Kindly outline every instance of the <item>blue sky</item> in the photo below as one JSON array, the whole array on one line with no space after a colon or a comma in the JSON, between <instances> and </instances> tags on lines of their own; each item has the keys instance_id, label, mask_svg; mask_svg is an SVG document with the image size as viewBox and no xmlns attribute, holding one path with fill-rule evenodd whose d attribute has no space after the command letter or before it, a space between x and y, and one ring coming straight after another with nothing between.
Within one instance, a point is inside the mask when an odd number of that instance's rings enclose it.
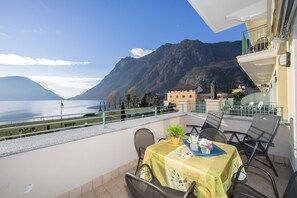
<instances>
[{"instance_id":1,"label":"blue sky","mask_svg":"<svg viewBox=\"0 0 297 198\"><path fill-rule=\"evenodd\" d=\"M135 56L140 57L166 43L177 43L185 39L199 40L210 43L222 41L232 41L241 39L241 32L246 28L242 25L214 35L211 29L207 26L186 0L54 0L10 0L1 2L0 11L0 76L9 76L16 75L29 77L46 88L51 90L66 98L80 94L100 82L113 68L120 59L127 56Z\"/></svg>"}]
</instances>

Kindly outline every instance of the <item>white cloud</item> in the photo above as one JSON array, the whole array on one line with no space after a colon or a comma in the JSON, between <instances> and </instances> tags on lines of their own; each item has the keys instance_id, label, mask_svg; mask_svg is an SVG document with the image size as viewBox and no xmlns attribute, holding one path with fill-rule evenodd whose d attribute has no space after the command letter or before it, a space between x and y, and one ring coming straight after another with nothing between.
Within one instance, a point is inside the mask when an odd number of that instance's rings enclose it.
<instances>
[{"instance_id":1,"label":"white cloud","mask_svg":"<svg viewBox=\"0 0 297 198\"><path fill-rule=\"evenodd\" d=\"M149 54L153 52L153 50L147 50L140 48L134 48L130 50L131 53L133 58L140 58Z\"/></svg>"},{"instance_id":2,"label":"white cloud","mask_svg":"<svg viewBox=\"0 0 297 198\"><path fill-rule=\"evenodd\" d=\"M56 66L61 66L80 65L86 65L90 63L85 61L83 62L79 62L63 60L54 60L43 58L34 58L21 56L13 54L0 54L0 65L19 65L23 66L32 65L37 65Z\"/></svg>"},{"instance_id":3,"label":"white cloud","mask_svg":"<svg viewBox=\"0 0 297 198\"><path fill-rule=\"evenodd\" d=\"M102 79L98 78L80 77L66 77L46 76L26 76L29 78L43 86L43 87L56 93L65 98L69 98L75 96L84 92L91 88L99 83Z\"/></svg>"}]
</instances>

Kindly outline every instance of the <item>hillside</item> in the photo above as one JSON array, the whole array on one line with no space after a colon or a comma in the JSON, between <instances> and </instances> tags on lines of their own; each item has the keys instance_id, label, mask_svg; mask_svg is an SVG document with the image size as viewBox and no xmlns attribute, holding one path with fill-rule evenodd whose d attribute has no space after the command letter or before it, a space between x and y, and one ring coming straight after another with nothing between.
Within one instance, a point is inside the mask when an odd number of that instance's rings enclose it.
<instances>
[{"instance_id":1,"label":"hillside","mask_svg":"<svg viewBox=\"0 0 297 198\"><path fill-rule=\"evenodd\" d=\"M236 56L241 54L241 41L229 42L223 42L210 44L201 42L197 40L184 40L177 44L167 44L163 45L150 54L138 59L127 57L119 61L111 72L97 85L84 93L71 99L105 99L112 90L116 90L121 94L125 94L129 88L136 86L140 96L149 91L153 93L160 92L164 92L176 86L183 85L201 85L207 92L211 81L217 81L219 91L230 91L231 88L241 84L253 87L253 83L237 63Z\"/></svg>"},{"instance_id":2,"label":"hillside","mask_svg":"<svg viewBox=\"0 0 297 198\"><path fill-rule=\"evenodd\" d=\"M62 98L53 92L46 89L42 87L42 86L26 77L14 76L10 76L6 77L0 77L0 101L10 101L31 100L58 100L62 99Z\"/></svg>"}]
</instances>

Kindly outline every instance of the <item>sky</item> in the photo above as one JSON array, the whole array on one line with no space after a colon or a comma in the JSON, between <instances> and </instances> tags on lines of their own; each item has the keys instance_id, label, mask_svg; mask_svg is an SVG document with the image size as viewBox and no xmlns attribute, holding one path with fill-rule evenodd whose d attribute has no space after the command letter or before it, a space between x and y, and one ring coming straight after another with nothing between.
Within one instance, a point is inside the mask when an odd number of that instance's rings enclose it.
<instances>
[{"instance_id":1,"label":"sky","mask_svg":"<svg viewBox=\"0 0 297 198\"><path fill-rule=\"evenodd\" d=\"M44 87L66 98L80 94L99 83L113 68L120 59L129 56L139 58L152 52L165 43L178 43L185 39L199 40L203 42L211 43L223 41L241 40L241 32L245 29L244 24L216 34L209 28L186 0L25 0L1 0L0 13L0 76L25 76L40 84Z\"/></svg>"}]
</instances>

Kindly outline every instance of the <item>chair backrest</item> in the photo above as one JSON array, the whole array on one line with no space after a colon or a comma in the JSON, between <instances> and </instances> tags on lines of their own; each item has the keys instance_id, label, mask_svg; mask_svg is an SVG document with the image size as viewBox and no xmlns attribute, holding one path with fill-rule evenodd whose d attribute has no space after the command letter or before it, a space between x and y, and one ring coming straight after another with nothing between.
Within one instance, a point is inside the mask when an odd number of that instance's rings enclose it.
<instances>
[{"instance_id":1,"label":"chair backrest","mask_svg":"<svg viewBox=\"0 0 297 198\"><path fill-rule=\"evenodd\" d=\"M219 129L223 116L224 113L222 112L208 111L207 117L201 129L202 130L208 128L212 128Z\"/></svg>"},{"instance_id":2,"label":"chair backrest","mask_svg":"<svg viewBox=\"0 0 297 198\"><path fill-rule=\"evenodd\" d=\"M214 141L218 142L227 143L227 139L224 133L222 132L218 129L210 128L206 128L208 129L204 129L200 131L199 138L208 138L206 139Z\"/></svg>"},{"instance_id":3,"label":"chair backrest","mask_svg":"<svg viewBox=\"0 0 297 198\"><path fill-rule=\"evenodd\" d=\"M297 170L291 177L284 193L283 198L291 198L295 197L293 198L297 197Z\"/></svg>"},{"instance_id":4,"label":"chair backrest","mask_svg":"<svg viewBox=\"0 0 297 198\"><path fill-rule=\"evenodd\" d=\"M248 135L255 139L266 141L270 143L272 142L275 136L279 126L280 118L282 117L278 116L265 114L255 114L253 117L252 123L247 132ZM262 144L263 147L266 148L270 145L268 144Z\"/></svg>"},{"instance_id":5,"label":"chair backrest","mask_svg":"<svg viewBox=\"0 0 297 198\"><path fill-rule=\"evenodd\" d=\"M137 198L165 198L167 197L164 191L158 187L147 181L131 174L132 173L126 173L125 176L126 183L129 190L132 196L132 197Z\"/></svg>"},{"instance_id":6,"label":"chair backrest","mask_svg":"<svg viewBox=\"0 0 297 198\"><path fill-rule=\"evenodd\" d=\"M145 149L149 146L153 144L154 144L154 136L152 132L149 129L145 128L141 128L136 131L134 137L134 143L137 154L139 154L139 148L142 147Z\"/></svg>"}]
</instances>

